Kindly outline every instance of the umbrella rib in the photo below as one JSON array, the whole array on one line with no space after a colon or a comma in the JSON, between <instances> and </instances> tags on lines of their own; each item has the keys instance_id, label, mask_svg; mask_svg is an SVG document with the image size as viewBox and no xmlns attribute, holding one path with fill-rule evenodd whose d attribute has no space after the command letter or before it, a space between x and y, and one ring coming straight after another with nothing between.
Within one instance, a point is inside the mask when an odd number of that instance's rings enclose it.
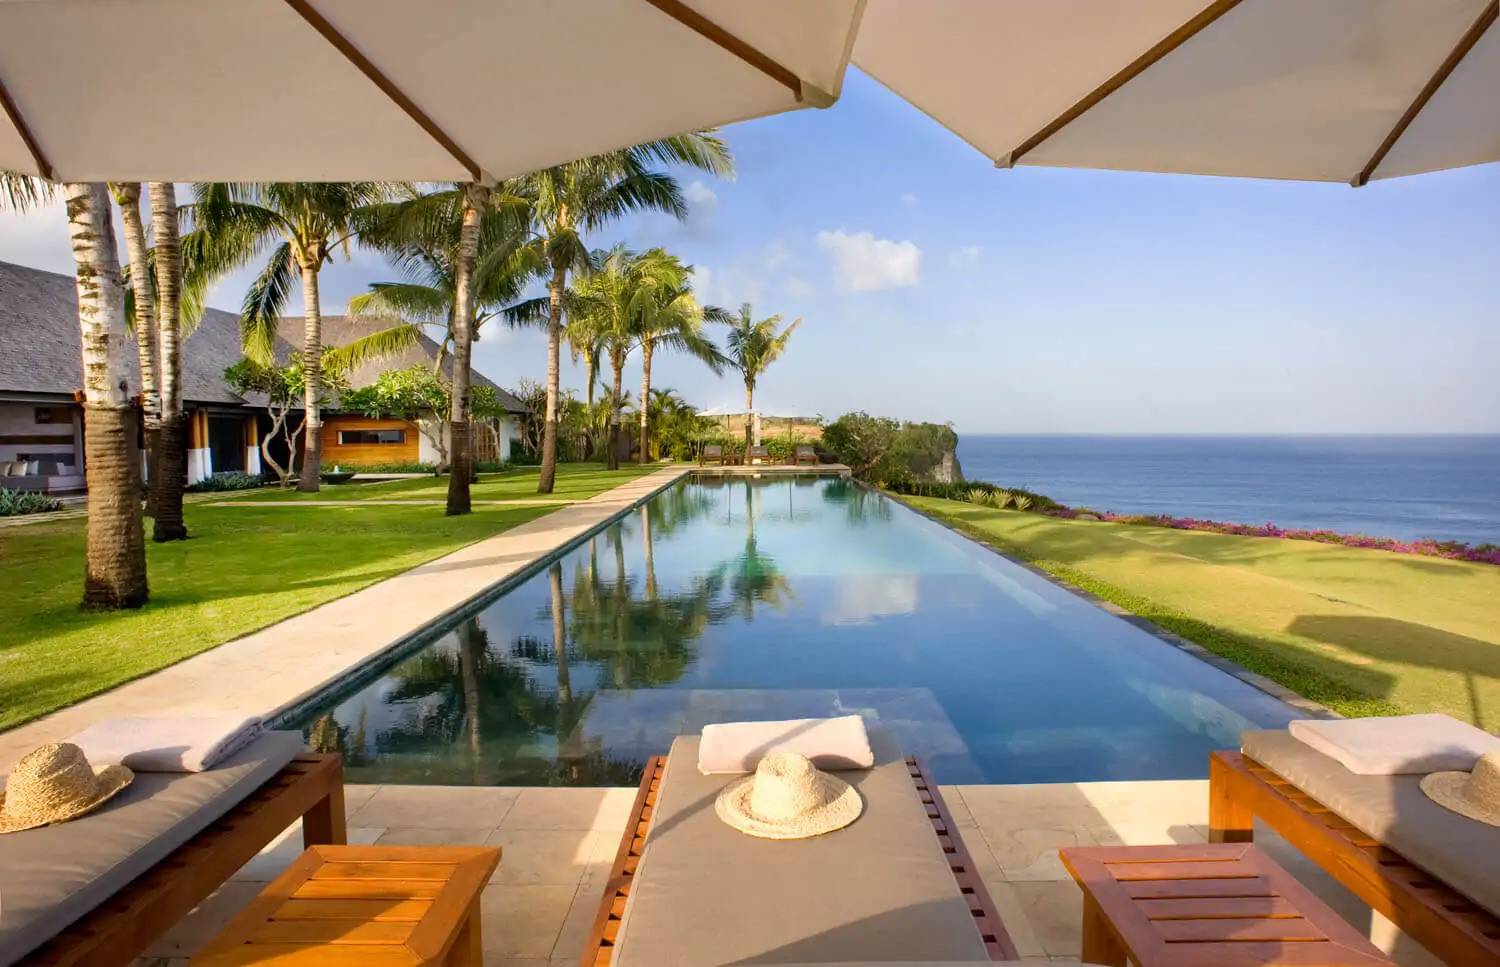
<instances>
[{"instance_id":1,"label":"umbrella rib","mask_svg":"<svg viewBox=\"0 0 1500 967\"><path fill-rule=\"evenodd\" d=\"M1144 72L1218 20L1239 4L1242 0L1216 0L1212 4L1170 34L1086 96L1007 155L997 161L999 167L1012 167L1026 155L1139 75Z\"/></svg>"},{"instance_id":2,"label":"umbrella rib","mask_svg":"<svg viewBox=\"0 0 1500 967\"><path fill-rule=\"evenodd\" d=\"M31 155L41 176L48 181L56 181L54 169L40 147L2 81L0 81L0 104Z\"/></svg>"},{"instance_id":3,"label":"umbrella rib","mask_svg":"<svg viewBox=\"0 0 1500 967\"><path fill-rule=\"evenodd\" d=\"M778 83L788 88L800 103L803 99L802 80L792 71L679 0L645 0L651 5L669 17L725 50Z\"/></svg>"},{"instance_id":4,"label":"umbrella rib","mask_svg":"<svg viewBox=\"0 0 1500 967\"><path fill-rule=\"evenodd\" d=\"M377 67L330 22L311 6L308 0L286 0L287 5L321 35L424 131L467 170L474 182L484 180L480 166L409 97Z\"/></svg>"},{"instance_id":5,"label":"umbrella rib","mask_svg":"<svg viewBox=\"0 0 1500 967\"><path fill-rule=\"evenodd\" d=\"M1484 34L1500 17L1500 0L1492 0L1465 33L1394 126L1368 163L1350 182L1353 187L1365 186L1391 150L1457 67L1478 43Z\"/></svg>"}]
</instances>

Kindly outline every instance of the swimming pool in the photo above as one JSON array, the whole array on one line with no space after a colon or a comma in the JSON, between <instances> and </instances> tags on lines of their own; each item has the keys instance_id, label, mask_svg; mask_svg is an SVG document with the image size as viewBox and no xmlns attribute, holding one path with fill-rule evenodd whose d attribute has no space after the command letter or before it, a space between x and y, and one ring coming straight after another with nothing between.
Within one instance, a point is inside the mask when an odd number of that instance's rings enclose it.
<instances>
[{"instance_id":1,"label":"swimming pool","mask_svg":"<svg viewBox=\"0 0 1500 967\"><path fill-rule=\"evenodd\" d=\"M673 736L722 721L859 713L896 734L906 751L925 756L941 783L1009 783L1206 777L1210 749L1236 747L1243 729L1284 726L1298 712L889 499L845 480L808 476L691 478L667 490L475 611L445 625L383 669L317 705L298 722L315 747L342 750L350 782L500 785L615 785L635 782L646 756L665 752Z\"/></svg>"}]
</instances>

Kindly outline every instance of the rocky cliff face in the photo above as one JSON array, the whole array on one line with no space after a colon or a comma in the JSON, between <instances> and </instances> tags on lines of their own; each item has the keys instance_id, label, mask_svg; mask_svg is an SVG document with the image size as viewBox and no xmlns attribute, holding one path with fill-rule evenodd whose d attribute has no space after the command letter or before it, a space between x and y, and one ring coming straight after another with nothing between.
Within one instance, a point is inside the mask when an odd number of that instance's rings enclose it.
<instances>
[{"instance_id":1,"label":"rocky cliff face","mask_svg":"<svg viewBox=\"0 0 1500 967\"><path fill-rule=\"evenodd\" d=\"M940 462L933 472L933 476L938 482L947 484L960 483L964 480L955 449L948 449L944 451Z\"/></svg>"}]
</instances>

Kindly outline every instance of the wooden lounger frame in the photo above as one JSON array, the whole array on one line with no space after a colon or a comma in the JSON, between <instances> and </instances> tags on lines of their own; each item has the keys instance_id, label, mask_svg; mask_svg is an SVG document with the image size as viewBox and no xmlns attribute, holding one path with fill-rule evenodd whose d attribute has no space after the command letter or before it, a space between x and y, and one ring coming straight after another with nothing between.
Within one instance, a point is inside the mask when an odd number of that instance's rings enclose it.
<instances>
[{"instance_id":1,"label":"wooden lounger frame","mask_svg":"<svg viewBox=\"0 0 1500 967\"><path fill-rule=\"evenodd\" d=\"M1500 964L1500 920L1352 825L1254 759L1239 752L1214 751L1210 763L1210 839L1214 842L1251 842L1254 822L1258 818L1370 906L1451 967L1495 967Z\"/></svg>"},{"instance_id":2,"label":"wooden lounger frame","mask_svg":"<svg viewBox=\"0 0 1500 967\"><path fill-rule=\"evenodd\" d=\"M632 883L645 843L667 757L657 756L649 759L592 929L580 960L580 967L610 967L613 952ZM909 756L905 762L955 879L970 908L977 928L992 961L1019 960L1018 954L958 832L951 815L922 760Z\"/></svg>"},{"instance_id":3,"label":"wooden lounger frame","mask_svg":"<svg viewBox=\"0 0 1500 967\"><path fill-rule=\"evenodd\" d=\"M344 844L347 840L340 755L303 752L241 803L58 936L20 960L18 967L126 967L298 819L303 821L303 845Z\"/></svg>"}]
</instances>

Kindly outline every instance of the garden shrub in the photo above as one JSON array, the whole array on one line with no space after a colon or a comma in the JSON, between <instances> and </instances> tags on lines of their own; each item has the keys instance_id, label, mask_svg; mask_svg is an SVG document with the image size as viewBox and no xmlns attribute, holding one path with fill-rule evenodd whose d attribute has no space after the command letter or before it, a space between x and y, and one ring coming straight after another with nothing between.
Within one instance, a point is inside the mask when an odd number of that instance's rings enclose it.
<instances>
[{"instance_id":1,"label":"garden shrub","mask_svg":"<svg viewBox=\"0 0 1500 967\"><path fill-rule=\"evenodd\" d=\"M861 412L844 415L824 428L822 445L850 468L855 477L869 481L881 481L887 486L930 479L948 453L956 450L957 436L948 425L902 422Z\"/></svg>"},{"instance_id":2,"label":"garden shrub","mask_svg":"<svg viewBox=\"0 0 1500 967\"><path fill-rule=\"evenodd\" d=\"M241 491L260 488L266 484L265 478L259 475L252 475L237 471L227 471L215 474L186 487L186 492L200 493Z\"/></svg>"},{"instance_id":3,"label":"garden shrub","mask_svg":"<svg viewBox=\"0 0 1500 967\"><path fill-rule=\"evenodd\" d=\"M394 461L358 463L340 461L339 469L361 473L436 473L437 467L435 463L418 461Z\"/></svg>"},{"instance_id":4,"label":"garden shrub","mask_svg":"<svg viewBox=\"0 0 1500 967\"><path fill-rule=\"evenodd\" d=\"M0 488L0 517L24 515L56 511L62 508L61 502L47 494L35 491L12 490Z\"/></svg>"}]
</instances>

